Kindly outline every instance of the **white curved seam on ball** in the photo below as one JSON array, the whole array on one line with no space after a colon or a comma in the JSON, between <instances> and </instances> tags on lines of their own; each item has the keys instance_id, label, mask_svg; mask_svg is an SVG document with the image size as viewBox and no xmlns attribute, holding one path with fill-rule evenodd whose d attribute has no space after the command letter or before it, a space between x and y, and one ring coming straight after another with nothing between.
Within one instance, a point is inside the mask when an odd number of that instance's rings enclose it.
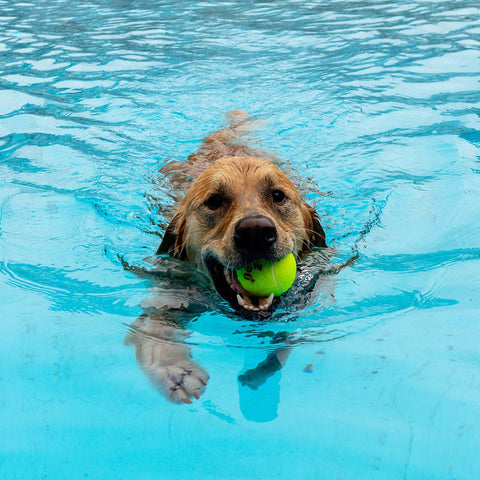
<instances>
[{"instance_id":1,"label":"white curved seam on ball","mask_svg":"<svg viewBox=\"0 0 480 480\"><path fill-rule=\"evenodd\" d=\"M271 269L272 277L275 283L279 289L281 293L285 293L285 292L281 286L279 284L276 278L274 270L274 263L271 263Z\"/></svg>"}]
</instances>

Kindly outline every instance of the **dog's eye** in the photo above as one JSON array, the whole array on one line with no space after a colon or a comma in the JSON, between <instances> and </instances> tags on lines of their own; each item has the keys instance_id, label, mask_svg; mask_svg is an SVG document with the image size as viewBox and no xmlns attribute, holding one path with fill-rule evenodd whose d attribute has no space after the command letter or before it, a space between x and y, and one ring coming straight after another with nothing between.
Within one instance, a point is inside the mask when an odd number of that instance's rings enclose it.
<instances>
[{"instance_id":1,"label":"dog's eye","mask_svg":"<svg viewBox=\"0 0 480 480\"><path fill-rule=\"evenodd\" d=\"M283 191L279 190L274 190L272 193L272 198L274 203L279 204L283 203L285 201L286 197L285 193Z\"/></svg>"},{"instance_id":2,"label":"dog's eye","mask_svg":"<svg viewBox=\"0 0 480 480\"><path fill-rule=\"evenodd\" d=\"M204 201L204 205L211 210L218 210L224 203L224 198L222 195L218 194L213 194Z\"/></svg>"}]
</instances>

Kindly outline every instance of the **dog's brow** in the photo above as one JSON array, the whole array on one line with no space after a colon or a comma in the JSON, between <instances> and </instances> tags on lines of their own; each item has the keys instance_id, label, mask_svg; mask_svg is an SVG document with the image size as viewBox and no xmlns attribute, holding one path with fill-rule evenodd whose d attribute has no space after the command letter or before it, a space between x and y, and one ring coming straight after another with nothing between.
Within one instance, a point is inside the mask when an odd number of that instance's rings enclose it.
<instances>
[{"instance_id":1,"label":"dog's brow","mask_svg":"<svg viewBox=\"0 0 480 480\"><path fill-rule=\"evenodd\" d=\"M222 172L216 172L212 179L212 184L216 186L216 188L221 188L226 186L227 185L229 176L226 174Z\"/></svg>"},{"instance_id":2,"label":"dog's brow","mask_svg":"<svg viewBox=\"0 0 480 480\"><path fill-rule=\"evenodd\" d=\"M210 193L213 191L223 196L227 197L231 194L231 190L228 184L227 179L224 175L217 175L213 180Z\"/></svg>"},{"instance_id":3,"label":"dog's brow","mask_svg":"<svg viewBox=\"0 0 480 480\"><path fill-rule=\"evenodd\" d=\"M273 176L269 173L267 173L261 177L259 183L264 186L268 188L270 188L274 187L278 183Z\"/></svg>"}]
</instances>

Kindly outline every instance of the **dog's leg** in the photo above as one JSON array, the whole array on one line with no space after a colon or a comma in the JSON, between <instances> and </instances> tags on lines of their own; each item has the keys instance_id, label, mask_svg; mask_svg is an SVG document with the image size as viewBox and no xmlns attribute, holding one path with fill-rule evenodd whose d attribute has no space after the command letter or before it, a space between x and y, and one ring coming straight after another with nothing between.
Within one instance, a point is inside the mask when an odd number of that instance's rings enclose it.
<instances>
[{"instance_id":1,"label":"dog's leg","mask_svg":"<svg viewBox=\"0 0 480 480\"><path fill-rule=\"evenodd\" d=\"M136 347L136 358L143 372L156 388L169 400L176 403L191 403L191 397L198 398L204 391L210 376L202 367L191 360L190 348L184 342L187 332L176 325L175 320L169 315L163 312L140 317L132 326L132 330L126 338L125 343Z\"/></svg>"},{"instance_id":2,"label":"dog's leg","mask_svg":"<svg viewBox=\"0 0 480 480\"><path fill-rule=\"evenodd\" d=\"M268 355L265 360L261 362L253 369L247 370L244 374L239 375L238 379L242 386L247 386L255 391L273 375L284 366L291 350L291 346L287 348L281 348L276 350Z\"/></svg>"},{"instance_id":3,"label":"dog's leg","mask_svg":"<svg viewBox=\"0 0 480 480\"><path fill-rule=\"evenodd\" d=\"M293 347L291 335L287 333L280 333L275 336L270 343L275 344L279 343L284 344L277 348L266 357L266 359L259 363L255 368L248 370L239 376L238 379L242 386L247 386L252 389L256 390L285 365Z\"/></svg>"}]
</instances>

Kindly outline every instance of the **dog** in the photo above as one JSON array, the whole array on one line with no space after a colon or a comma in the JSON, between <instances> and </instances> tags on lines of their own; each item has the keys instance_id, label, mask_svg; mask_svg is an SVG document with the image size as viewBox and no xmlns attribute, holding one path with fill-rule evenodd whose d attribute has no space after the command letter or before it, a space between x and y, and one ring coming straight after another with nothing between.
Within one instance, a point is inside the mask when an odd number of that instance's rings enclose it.
<instances>
[{"instance_id":1,"label":"dog","mask_svg":"<svg viewBox=\"0 0 480 480\"><path fill-rule=\"evenodd\" d=\"M246 292L237 280L235 272L258 260L277 261L292 253L298 260L316 248L326 248L325 233L317 213L302 197L292 181L275 163L275 159L242 143L243 134L255 125L244 111L233 111L228 114L229 126L207 136L196 153L190 155L185 162L171 162L160 169L161 173L184 194L166 230L157 252L157 266L168 256L189 263L209 277L219 295L237 312L253 317L269 316L281 299L273 296L259 297ZM137 360L143 371L161 393L173 402L191 403L192 397L199 399L210 377L204 368L192 361L188 345L182 341L186 334L180 316L175 313L175 307L166 303L159 309L146 308L144 313L132 326L126 342L135 346ZM262 382L286 362L290 349L283 347L269 355L269 361L256 372L252 371L242 377L245 382ZM270 371L264 367L271 364Z\"/></svg>"},{"instance_id":2,"label":"dog","mask_svg":"<svg viewBox=\"0 0 480 480\"><path fill-rule=\"evenodd\" d=\"M297 189L287 176L264 155L234 142L241 124L245 122L245 115L237 112L229 116L234 118L229 129L220 130L208 136L197 154L190 157L188 164L192 165L198 175L188 189L164 235L156 254L167 254L190 263L209 274L218 292L233 308L257 312L270 310L275 300L273 294L268 297L256 297L246 292L237 281L236 271L252 264L258 260L277 261L292 253L297 259L302 257L316 247L326 247L325 234L315 210L303 200Z\"/></svg>"}]
</instances>

